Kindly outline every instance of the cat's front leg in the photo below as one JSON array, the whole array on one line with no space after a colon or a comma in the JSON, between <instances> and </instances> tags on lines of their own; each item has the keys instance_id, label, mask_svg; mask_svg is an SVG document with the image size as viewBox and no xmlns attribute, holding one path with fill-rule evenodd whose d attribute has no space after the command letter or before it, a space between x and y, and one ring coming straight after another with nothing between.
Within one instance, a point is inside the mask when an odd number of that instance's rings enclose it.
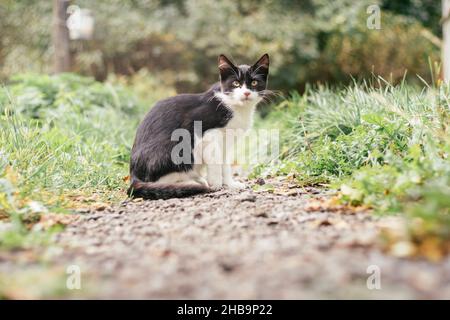
<instances>
[{"instance_id":1,"label":"cat's front leg","mask_svg":"<svg viewBox=\"0 0 450 320\"><path fill-rule=\"evenodd\" d=\"M203 159L206 166L207 177L207 181L210 188L214 189L218 189L222 188L223 184L223 176L222 172L223 156L221 143L221 132L218 130L210 130L204 135L203 142Z\"/></svg>"},{"instance_id":2,"label":"cat's front leg","mask_svg":"<svg viewBox=\"0 0 450 320\"><path fill-rule=\"evenodd\" d=\"M224 162L222 166L223 181L223 185L228 188L233 189L245 189L245 184L234 180L232 176L232 167L231 165L236 157L235 153L236 149L235 147L236 139L239 139L240 135L236 135L237 131L233 130L227 130L226 143L222 150L224 157ZM232 133L231 137L227 134ZM246 133L242 133L243 136Z\"/></svg>"},{"instance_id":3,"label":"cat's front leg","mask_svg":"<svg viewBox=\"0 0 450 320\"><path fill-rule=\"evenodd\" d=\"M231 165L229 164L224 164L222 167L223 181L223 185L231 189L245 189L245 184L237 181L233 180L232 176L232 172Z\"/></svg>"},{"instance_id":4,"label":"cat's front leg","mask_svg":"<svg viewBox=\"0 0 450 320\"><path fill-rule=\"evenodd\" d=\"M218 189L222 188L223 184L222 172L222 168L221 165L211 164L212 165L207 165L207 181L210 188L214 189Z\"/></svg>"}]
</instances>

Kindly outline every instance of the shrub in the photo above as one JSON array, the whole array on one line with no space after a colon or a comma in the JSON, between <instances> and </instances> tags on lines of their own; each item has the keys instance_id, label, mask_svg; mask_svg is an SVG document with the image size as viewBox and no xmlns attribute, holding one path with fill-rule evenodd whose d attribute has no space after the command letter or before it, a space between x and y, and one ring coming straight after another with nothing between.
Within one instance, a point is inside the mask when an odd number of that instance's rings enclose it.
<instances>
[{"instance_id":1,"label":"shrub","mask_svg":"<svg viewBox=\"0 0 450 320\"><path fill-rule=\"evenodd\" d=\"M136 99L128 88L123 86L97 82L92 79L69 74L59 76L33 75L23 75L12 78L7 87L0 91L0 203L0 219L6 218L25 222L27 216L35 216L50 209L56 211L77 206L72 199L76 196L82 199L95 197L102 201L111 201L126 197L123 191L125 187L124 177L128 176L128 159L137 124L143 114L156 98L148 94L145 102ZM13 234L21 234L28 229L19 224ZM160 96L164 87L157 90Z\"/></svg>"},{"instance_id":2,"label":"shrub","mask_svg":"<svg viewBox=\"0 0 450 320\"><path fill-rule=\"evenodd\" d=\"M450 134L449 85L443 84L438 87L428 87L424 89L408 86L404 82L399 87L379 82L377 88L365 85L354 85L343 90L334 90L324 87L308 91L300 100L297 96L284 104L285 108L294 109L286 112L288 118L295 114L295 118L290 118L290 128L282 128L287 136L283 140L288 151L281 154L279 161L257 167L253 175L295 175L301 184L324 182L329 183L340 190L339 196L341 201L355 205L367 205L382 213L401 213L415 221L411 226L412 238L419 239L424 235L435 235L450 240L450 231L448 199L450 194ZM264 121L272 121L270 114ZM417 218L421 219L419 232Z\"/></svg>"}]
</instances>

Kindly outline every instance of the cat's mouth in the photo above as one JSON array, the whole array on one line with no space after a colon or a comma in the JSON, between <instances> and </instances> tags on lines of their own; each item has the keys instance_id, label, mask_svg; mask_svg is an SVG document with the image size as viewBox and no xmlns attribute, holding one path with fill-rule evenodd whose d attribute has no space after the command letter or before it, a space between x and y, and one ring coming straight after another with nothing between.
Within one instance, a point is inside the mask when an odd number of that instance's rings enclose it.
<instances>
[{"instance_id":1,"label":"cat's mouth","mask_svg":"<svg viewBox=\"0 0 450 320\"><path fill-rule=\"evenodd\" d=\"M256 97L253 95L245 95L247 96L242 96L241 99L241 101L250 101L255 100Z\"/></svg>"}]
</instances>

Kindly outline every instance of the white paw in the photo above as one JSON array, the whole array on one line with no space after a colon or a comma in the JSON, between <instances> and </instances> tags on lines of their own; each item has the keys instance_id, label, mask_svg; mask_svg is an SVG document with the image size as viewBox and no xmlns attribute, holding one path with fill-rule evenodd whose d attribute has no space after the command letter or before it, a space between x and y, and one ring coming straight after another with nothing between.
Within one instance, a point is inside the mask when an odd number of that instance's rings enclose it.
<instances>
[{"instance_id":1,"label":"white paw","mask_svg":"<svg viewBox=\"0 0 450 320\"><path fill-rule=\"evenodd\" d=\"M236 181L232 181L230 182L225 184L225 186L231 189L245 189L246 185L243 183Z\"/></svg>"},{"instance_id":2,"label":"white paw","mask_svg":"<svg viewBox=\"0 0 450 320\"><path fill-rule=\"evenodd\" d=\"M204 186L209 187L209 185L206 179L202 177L198 177L194 180L198 183Z\"/></svg>"},{"instance_id":3,"label":"white paw","mask_svg":"<svg viewBox=\"0 0 450 320\"><path fill-rule=\"evenodd\" d=\"M209 180L208 183L209 187L214 190L218 190L222 188L223 184L222 185L222 181L216 180Z\"/></svg>"}]
</instances>

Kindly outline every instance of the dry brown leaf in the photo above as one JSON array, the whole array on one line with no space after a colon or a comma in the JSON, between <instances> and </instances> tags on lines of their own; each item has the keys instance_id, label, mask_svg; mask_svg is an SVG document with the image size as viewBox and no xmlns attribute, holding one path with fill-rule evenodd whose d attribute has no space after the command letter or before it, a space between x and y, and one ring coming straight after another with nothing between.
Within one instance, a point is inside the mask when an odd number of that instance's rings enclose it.
<instances>
[{"instance_id":1,"label":"dry brown leaf","mask_svg":"<svg viewBox=\"0 0 450 320\"><path fill-rule=\"evenodd\" d=\"M355 214L355 213L367 210L367 208L361 207L355 207L339 204L336 203L333 198L329 199L316 198L309 200L305 207L305 211L309 212L326 211L345 214Z\"/></svg>"},{"instance_id":2,"label":"dry brown leaf","mask_svg":"<svg viewBox=\"0 0 450 320\"><path fill-rule=\"evenodd\" d=\"M42 214L40 220L38 224L44 229L47 229L55 225L67 225L75 221L79 218L80 215L74 214L62 214L52 213L48 213L46 214Z\"/></svg>"},{"instance_id":3,"label":"dry brown leaf","mask_svg":"<svg viewBox=\"0 0 450 320\"><path fill-rule=\"evenodd\" d=\"M400 242L396 242L391 245L388 252L392 255L398 257L403 257L401 258L407 257L411 257L415 255L417 251L413 243L412 243L408 241L398 241Z\"/></svg>"},{"instance_id":4,"label":"dry brown leaf","mask_svg":"<svg viewBox=\"0 0 450 320\"><path fill-rule=\"evenodd\" d=\"M284 188L275 188L273 191L274 194L286 196L293 196L298 195L301 193L297 190L290 189Z\"/></svg>"},{"instance_id":5,"label":"dry brown leaf","mask_svg":"<svg viewBox=\"0 0 450 320\"><path fill-rule=\"evenodd\" d=\"M418 251L420 255L425 257L431 261L436 262L440 261L443 257L445 254L444 250L445 250L444 246L442 246L442 241L439 239L435 237L428 237L422 241L418 247Z\"/></svg>"}]
</instances>

